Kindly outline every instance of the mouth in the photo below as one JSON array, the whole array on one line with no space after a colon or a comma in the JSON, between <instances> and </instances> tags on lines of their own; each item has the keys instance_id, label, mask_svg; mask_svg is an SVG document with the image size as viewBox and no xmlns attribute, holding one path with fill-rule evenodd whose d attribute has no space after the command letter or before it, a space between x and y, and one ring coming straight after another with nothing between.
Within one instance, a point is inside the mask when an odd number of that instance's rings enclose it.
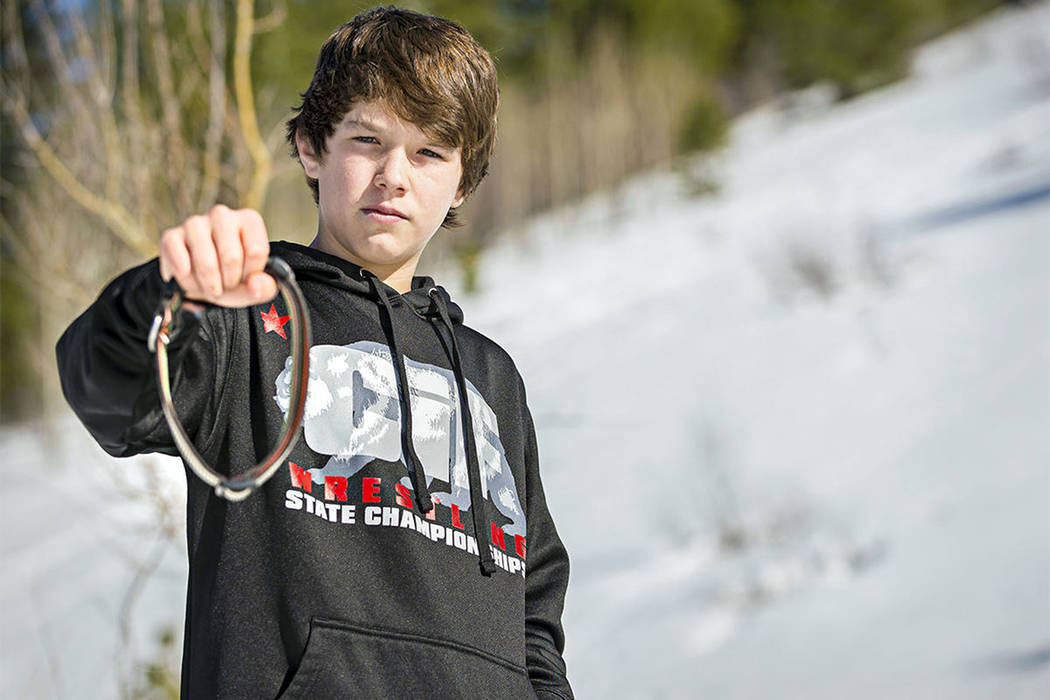
<instances>
[{"instance_id":1,"label":"mouth","mask_svg":"<svg viewBox=\"0 0 1050 700\"><path fill-rule=\"evenodd\" d=\"M383 221L392 221L400 219L407 220L408 218L405 214L391 207L379 205L375 206L362 208L361 211L375 219Z\"/></svg>"}]
</instances>

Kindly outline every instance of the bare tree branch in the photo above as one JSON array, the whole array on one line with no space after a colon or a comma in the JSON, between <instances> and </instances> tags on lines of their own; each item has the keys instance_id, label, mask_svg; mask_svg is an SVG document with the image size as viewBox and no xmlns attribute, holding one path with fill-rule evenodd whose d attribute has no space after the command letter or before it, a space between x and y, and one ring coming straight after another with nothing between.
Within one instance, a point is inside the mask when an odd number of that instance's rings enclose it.
<instances>
[{"instance_id":1,"label":"bare tree branch","mask_svg":"<svg viewBox=\"0 0 1050 700\"><path fill-rule=\"evenodd\" d=\"M130 214L117 203L100 198L81 184L80 182L58 157L43 138L31 120L27 111L24 96L15 92L10 85L4 83L4 92L8 97L4 101L21 133L22 137L51 176L76 202L105 221L112 232L132 249L147 253L151 247L151 242L144 237Z\"/></svg>"},{"instance_id":2,"label":"bare tree branch","mask_svg":"<svg viewBox=\"0 0 1050 700\"><path fill-rule=\"evenodd\" d=\"M54 76L58 79L63 97L72 101L77 112L83 113L87 108L87 104L82 94L70 64L62 48L59 33L48 10L41 0L35 0L30 4L34 13L37 26L41 29L48 56L53 66Z\"/></svg>"},{"instance_id":3,"label":"bare tree branch","mask_svg":"<svg viewBox=\"0 0 1050 700\"><path fill-rule=\"evenodd\" d=\"M271 160L279 133L257 121L269 98L265 90L257 101L250 70L250 54L256 29L269 29L286 14L283 2L257 25L248 0L234 5L215 0L185 0L187 25L177 26L163 0L110 0L96 5L45 0L24 0L0 5L3 70L0 74L0 107L19 143L10 161L19 170L17 190L8 182L0 181L4 208L0 220L0 235L12 241L7 251L14 281L27 290L40 323L25 339L26 346L46 347L61 330L61 318L97 293L98 278L114 274L134 259L157 255L158 220L169 226L223 199L229 205L262 207L274 169ZM24 352L41 384L57 392L47 352Z\"/></svg>"},{"instance_id":4,"label":"bare tree branch","mask_svg":"<svg viewBox=\"0 0 1050 700\"><path fill-rule=\"evenodd\" d=\"M226 43L226 28L225 19L221 4L214 2L209 5L209 24L211 36L211 46L209 66L209 114L203 153L203 178L198 200L198 209L202 210L218 198L220 171L219 153L221 145L225 115L227 86L223 60Z\"/></svg>"},{"instance_id":5,"label":"bare tree branch","mask_svg":"<svg viewBox=\"0 0 1050 700\"><path fill-rule=\"evenodd\" d=\"M129 665L135 658L131 634L133 608L146 584L161 562L169 544L168 539L162 534L158 534L149 555L135 567L133 577L122 599L118 621L120 633L120 642L117 653L118 664L124 668L120 675L122 680L121 698L132 698L132 689L128 686L133 674Z\"/></svg>"},{"instance_id":6,"label":"bare tree branch","mask_svg":"<svg viewBox=\"0 0 1050 700\"><path fill-rule=\"evenodd\" d=\"M104 85L112 86L116 85L116 65L117 61L115 20L110 1L97 2L99 14L99 23L98 30L101 59L97 64L101 76L101 80ZM109 98L109 102L112 103L112 93Z\"/></svg>"},{"instance_id":7,"label":"bare tree branch","mask_svg":"<svg viewBox=\"0 0 1050 700\"><path fill-rule=\"evenodd\" d=\"M234 53L234 79L241 130L255 166L250 185L242 206L259 209L263 205L271 172L271 157L259 133L250 72L250 55L254 24L252 0L238 0L236 14L236 29Z\"/></svg>"},{"instance_id":8,"label":"bare tree branch","mask_svg":"<svg viewBox=\"0 0 1050 700\"><path fill-rule=\"evenodd\" d=\"M151 31L150 35L157 78L157 86L161 100L164 129L164 138L168 159L167 166L172 168L176 173L184 173L186 169L186 151L181 134L182 130L181 107L172 76L171 52L165 31L163 14L159 0L147 0L147 19ZM184 184L179 180L175 180L174 195L179 208L186 213L192 210L192 202Z\"/></svg>"},{"instance_id":9,"label":"bare tree branch","mask_svg":"<svg viewBox=\"0 0 1050 700\"><path fill-rule=\"evenodd\" d=\"M109 200L116 200L119 196L119 184L123 180L124 154L118 136L118 130L113 106L112 69L114 59L112 18L102 20L100 30L102 41L102 61L97 58L82 18L80 7L75 5L69 10L78 52L88 60L87 76L100 128L103 136L106 167L105 197ZM109 16L109 2L103 2L99 5L105 8L105 13Z\"/></svg>"},{"instance_id":10,"label":"bare tree branch","mask_svg":"<svg viewBox=\"0 0 1050 700\"><path fill-rule=\"evenodd\" d=\"M280 25L287 18L287 7L284 2L280 2L264 17L259 18L255 20L253 31L255 34L259 34L271 31Z\"/></svg>"},{"instance_id":11,"label":"bare tree branch","mask_svg":"<svg viewBox=\"0 0 1050 700\"><path fill-rule=\"evenodd\" d=\"M150 205L149 174L146 166L147 140L145 132L145 118L142 108L139 81L138 51L139 45L137 6L134 0L122 0L121 6L123 23L123 58L121 76L121 89L126 127L130 143L129 160L132 164L132 174L137 193L136 209L139 213L139 223L143 228L147 228L145 212Z\"/></svg>"},{"instance_id":12,"label":"bare tree branch","mask_svg":"<svg viewBox=\"0 0 1050 700\"><path fill-rule=\"evenodd\" d=\"M0 226L5 242L13 249L16 264L12 271L17 276L22 277L29 287L46 288L50 294L58 295L70 303L82 303L82 294L80 289L69 281L71 271L61 262L59 256L45 256L39 251L34 251L26 244L5 215L0 212ZM56 266L58 274L40 274L36 272L36 262L44 258ZM50 370L50 357L47 364Z\"/></svg>"}]
</instances>

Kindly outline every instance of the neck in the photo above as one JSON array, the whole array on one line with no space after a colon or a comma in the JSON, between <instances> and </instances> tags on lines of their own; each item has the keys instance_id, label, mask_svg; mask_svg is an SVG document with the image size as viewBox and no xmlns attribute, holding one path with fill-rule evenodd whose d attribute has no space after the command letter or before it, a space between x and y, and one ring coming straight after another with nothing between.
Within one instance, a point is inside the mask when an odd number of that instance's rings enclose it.
<instances>
[{"instance_id":1,"label":"neck","mask_svg":"<svg viewBox=\"0 0 1050 700\"><path fill-rule=\"evenodd\" d=\"M418 262L419 256L417 255L403 262L384 265L363 260L329 237L319 233L311 243L310 247L347 260L373 273L380 280L402 294L410 291L412 281Z\"/></svg>"}]
</instances>

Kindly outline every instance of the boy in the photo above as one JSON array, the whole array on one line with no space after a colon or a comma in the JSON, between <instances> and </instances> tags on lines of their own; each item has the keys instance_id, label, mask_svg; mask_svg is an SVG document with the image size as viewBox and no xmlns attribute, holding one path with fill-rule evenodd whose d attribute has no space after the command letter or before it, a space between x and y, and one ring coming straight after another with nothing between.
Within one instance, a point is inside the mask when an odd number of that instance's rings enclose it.
<instances>
[{"instance_id":1,"label":"boy","mask_svg":"<svg viewBox=\"0 0 1050 700\"><path fill-rule=\"evenodd\" d=\"M163 233L158 257L117 277L59 339L57 353L64 394L86 427L109 454L177 453L160 408L147 334L164 281L174 277L189 298L207 303L201 318L181 313L179 331L168 346L176 410L205 460L227 474L244 473L275 445L288 405L289 341L284 330L287 311L263 265L270 253L288 261L307 300L313 327L309 388L301 439L280 472L241 503L227 502L187 471L189 573L182 680L183 698L347 697L572 698L563 660L562 609L570 565L543 497L534 429L522 381L510 357L494 342L462 324L463 312L431 278L413 274L424 246L484 177L493 143L499 89L492 59L464 29L448 21L387 6L362 13L334 32L321 49L314 77L286 131L318 205L317 235L309 247L283 241L270 243L258 213L218 206Z\"/></svg>"}]
</instances>

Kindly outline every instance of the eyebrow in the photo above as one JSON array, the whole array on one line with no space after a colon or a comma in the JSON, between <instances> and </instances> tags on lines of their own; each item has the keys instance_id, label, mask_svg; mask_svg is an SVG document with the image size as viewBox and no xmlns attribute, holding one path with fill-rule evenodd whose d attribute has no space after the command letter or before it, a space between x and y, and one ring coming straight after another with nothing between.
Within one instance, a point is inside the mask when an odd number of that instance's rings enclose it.
<instances>
[{"instance_id":1,"label":"eyebrow","mask_svg":"<svg viewBox=\"0 0 1050 700\"><path fill-rule=\"evenodd\" d=\"M364 118L359 117L355 118L347 119L342 122L342 126L348 127L351 126L358 126L373 131L381 131L379 125Z\"/></svg>"}]
</instances>

